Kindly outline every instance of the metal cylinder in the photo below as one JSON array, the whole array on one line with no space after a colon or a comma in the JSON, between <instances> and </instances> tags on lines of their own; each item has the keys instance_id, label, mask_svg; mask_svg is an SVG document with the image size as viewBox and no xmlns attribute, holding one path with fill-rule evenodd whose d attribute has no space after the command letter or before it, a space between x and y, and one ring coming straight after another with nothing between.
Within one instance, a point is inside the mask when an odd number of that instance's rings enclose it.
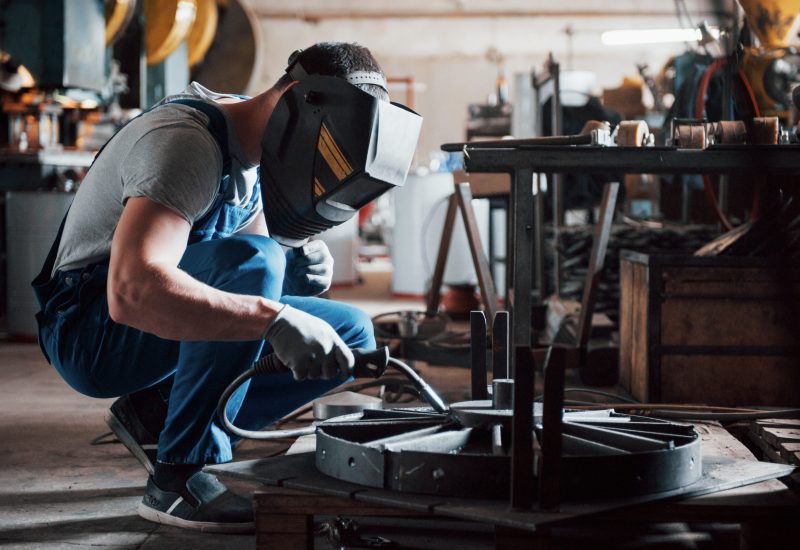
<instances>
[{"instance_id":1,"label":"metal cylinder","mask_svg":"<svg viewBox=\"0 0 800 550\"><path fill-rule=\"evenodd\" d=\"M511 409L513 405L514 383L514 379L494 379L492 382L492 403L493 409Z\"/></svg>"}]
</instances>

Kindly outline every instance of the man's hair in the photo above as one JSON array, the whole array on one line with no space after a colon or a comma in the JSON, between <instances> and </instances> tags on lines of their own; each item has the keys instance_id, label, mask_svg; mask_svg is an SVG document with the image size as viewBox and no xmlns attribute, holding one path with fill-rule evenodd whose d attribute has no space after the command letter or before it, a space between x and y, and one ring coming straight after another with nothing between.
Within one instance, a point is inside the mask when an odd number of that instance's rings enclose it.
<instances>
[{"instance_id":1,"label":"man's hair","mask_svg":"<svg viewBox=\"0 0 800 550\"><path fill-rule=\"evenodd\" d=\"M315 44L299 53L297 60L307 73L343 78L356 71L376 72L385 77L383 71L368 49L355 43L335 42L323 42ZM388 93L378 85L370 84L357 84L356 86L373 96L384 101L388 100ZM284 74L278 82L279 86L288 84L291 80L290 75Z\"/></svg>"}]
</instances>

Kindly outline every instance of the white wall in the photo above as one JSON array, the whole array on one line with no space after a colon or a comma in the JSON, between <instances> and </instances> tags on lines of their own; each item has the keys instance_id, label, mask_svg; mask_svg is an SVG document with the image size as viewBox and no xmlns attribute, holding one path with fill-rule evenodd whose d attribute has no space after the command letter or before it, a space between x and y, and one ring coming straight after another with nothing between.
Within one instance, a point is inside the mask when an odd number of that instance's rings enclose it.
<instances>
[{"instance_id":1,"label":"white wall","mask_svg":"<svg viewBox=\"0 0 800 550\"><path fill-rule=\"evenodd\" d=\"M558 1L554 0L406 0L402 2L383 0L283 0L247 0L257 15L263 40L263 65L260 81L249 92L254 93L268 86L281 75L290 51L324 40L355 41L370 48L389 76L412 76L426 88L417 93L416 108L425 118L417 159L425 163L429 151L437 150L441 142L463 140L467 104L482 101L493 90L498 66L488 58L493 51L505 58L506 74L510 82L513 73L542 67L548 53L552 51L564 69L591 70L598 74L598 87L616 86L626 74L636 74L636 63L647 63L656 72L669 56L683 51L684 46L679 44L632 47L603 47L600 42L600 33L605 30L627 28L661 28L678 26L671 0ZM706 8L712 1L687 0L695 23L705 18L715 22L715 15ZM564 29L572 27L572 64L568 58L569 42ZM399 90L393 96L403 102Z\"/></svg>"}]
</instances>

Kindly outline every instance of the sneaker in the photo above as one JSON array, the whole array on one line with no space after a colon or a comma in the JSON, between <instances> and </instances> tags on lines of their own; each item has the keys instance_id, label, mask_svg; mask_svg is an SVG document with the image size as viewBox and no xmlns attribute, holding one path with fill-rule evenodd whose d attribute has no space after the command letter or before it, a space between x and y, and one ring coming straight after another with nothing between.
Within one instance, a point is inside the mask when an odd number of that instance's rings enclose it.
<instances>
[{"instance_id":1,"label":"sneaker","mask_svg":"<svg viewBox=\"0 0 800 550\"><path fill-rule=\"evenodd\" d=\"M152 476L148 480L145 494L138 508L138 514L146 520L165 525L208 532L229 533L254 533L254 515L251 501L230 491L213 475L200 471L191 476L187 481L184 489L179 492L162 491L154 482Z\"/></svg>"},{"instance_id":2,"label":"sneaker","mask_svg":"<svg viewBox=\"0 0 800 550\"><path fill-rule=\"evenodd\" d=\"M128 395L124 395L114 402L106 416L106 423L114 434L133 455L143 465L150 475L153 475L158 446L158 437L161 427L146 427L137 414L132 401Z\"/></svg>"}]
</instances>

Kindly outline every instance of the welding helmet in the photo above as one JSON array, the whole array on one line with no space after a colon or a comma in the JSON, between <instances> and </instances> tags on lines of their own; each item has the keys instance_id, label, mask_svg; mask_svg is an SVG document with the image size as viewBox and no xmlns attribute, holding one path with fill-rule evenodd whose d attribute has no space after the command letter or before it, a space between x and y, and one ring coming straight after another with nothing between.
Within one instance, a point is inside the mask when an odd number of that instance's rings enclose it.
<instances>
[{"instance_id":1,"label":"welding helmet","mask_svg":"<svg viewBox=\"0 0 800 550\"><path fill-rule=\"evenodd\" d=\"M357 84L374 84L386 89L384 76L375 72L355 72L342 78L307 73L298 61L296 52L290 60L287 72L298 84L285 92L275 106L262 139L261 184L264 211L270 236L285 246L301 246L310 237L348 220L362 207L390 189L404 184L416 146L421 126L422 116L402 105L381 100L358 88Z\"/></svg>"}]
</instances>

